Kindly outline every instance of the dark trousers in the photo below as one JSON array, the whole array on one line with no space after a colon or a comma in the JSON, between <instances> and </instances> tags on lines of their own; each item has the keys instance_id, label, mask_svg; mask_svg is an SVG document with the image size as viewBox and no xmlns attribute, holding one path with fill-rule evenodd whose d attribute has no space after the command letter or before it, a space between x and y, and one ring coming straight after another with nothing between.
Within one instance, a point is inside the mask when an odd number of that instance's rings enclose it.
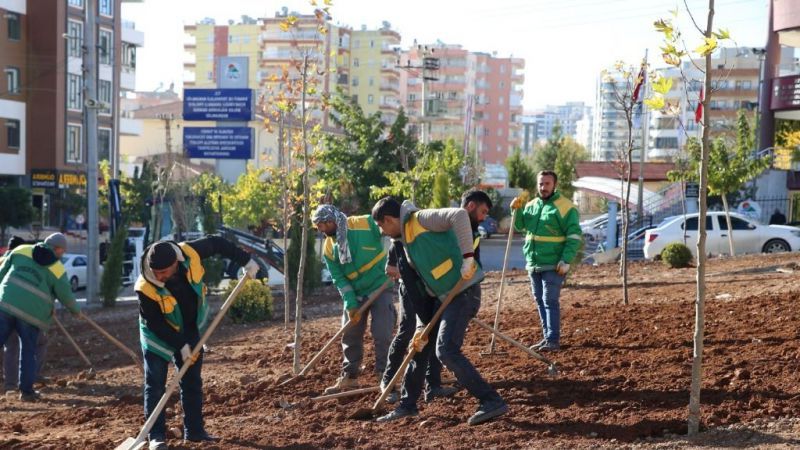
<instances>
[{"instance_id":1,"label":"dark trousers","mask_svg":"<svg viewBox=\"0 0 800 450\"><path fill-rule=\"evenodd\" d=\"M203 357L203 352L201 351L197 361L188 369L180 382L180 397L182 408L184 412L184 436L195 436L204 432L202 412L202 405L203 401L201 372ZM168 372L170 363L154 353L144 351L145 382L144 387L144 399L145 419L149 417L165 392ZM166 425L165 414L163 409L149 433L149 439L164 439L166 435ZM182 365L180 351L174 355L174 362L179 371Z\"/></svg>"},{"instance_id":2,"label":"dark trousers","mask_svg":"<svg viewBox=\"0 0 800 450\"><path fill-rule=\"evenodd\" d=\"M410 295L404 283L400 282L398 289L398 294L400 298L400 309L401 319L399 327L389 349L387 365L383 375L382 381L384 385L388 384L394 376L406 355L409 344L417 328L417 314L421 311L427 323L432 315L437 298L431 297L422 297L414 295ZM441 364L435 356L429 358L424 379L427 383L428 389L441 387Z\"/></svg>"},{"instance_id":3,"label":"dark trousers","mask_svg":"<svg viewBox=\"0 0 800 450\"><path fill-rule=\"evenodd\" d=\"M437 381L441 385L441 362L437 358L434 351L436 344L436 337L439 331L439 323L437 323L431 331L427 345L420 352L416 353L405 372L401 394L400 407L409 410L416 410L418 400L422 392L427 373L433 371L438 372ZM422 327L428 325L441 303L437 298L428 298L426 302L421 302L416 310L417 324ZM429 368L431 364L435 365L433 369Z\"/></svg>"},{"instance_id":4,"label":"dark trousers","mask_svg":"<svg viewBox=\"0 0 800 450\"><path fill-rule=\"evenodd\" d=\"M11 334L15 331L21 345L18 355L19 359L19 390L23 393L29 394L33 393L33 385L36 375L36 350L39 333L39 329L35 326L2 311L0 311L0 346L4 345L8 341Z\"/></svg>"}]
</instances>

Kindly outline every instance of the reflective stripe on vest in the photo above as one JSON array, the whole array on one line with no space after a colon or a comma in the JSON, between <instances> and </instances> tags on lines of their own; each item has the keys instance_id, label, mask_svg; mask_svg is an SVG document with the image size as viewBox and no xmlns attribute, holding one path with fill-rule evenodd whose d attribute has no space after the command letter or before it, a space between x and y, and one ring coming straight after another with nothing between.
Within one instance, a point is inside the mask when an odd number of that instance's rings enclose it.
<instances>
[{"instance_id":1,"label":"reflective stripe on vest","mask_svg":"<svg viewBox=\"0 0 800 450\"><path fill-rule=\"evenodd\" d=\"M542 242L561 243L566 241L566 236L541 236L528 233L525 239L528 240L532 240L536 242Z\"/></svg>"}]
</instances>

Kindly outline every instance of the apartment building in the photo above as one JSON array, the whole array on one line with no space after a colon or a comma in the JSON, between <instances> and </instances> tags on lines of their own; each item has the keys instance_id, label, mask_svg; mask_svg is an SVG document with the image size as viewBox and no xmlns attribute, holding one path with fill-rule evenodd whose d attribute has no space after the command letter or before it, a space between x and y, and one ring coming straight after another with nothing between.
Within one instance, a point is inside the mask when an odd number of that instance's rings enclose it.
<instances>
[{"instance_id":1,"label":"apartment building","mask_svg":"<svg viewBox=\"0 0 800 450\"><path fill-rule=\"evenodd\" d=\"M516 119L522 112L524 60L517 58L500 58L486 53L472 52L457 45L438 44L415 47L401 53L400 66L405 68L400 75L400 93L405 109L413 124L417 126L427 126L429 140L444 140L452 137L460 144L464 142L468 121L470 134L467 138L469 148L485 164L502 164L513 149L522 146L522 126ZM426 71L427 82L425 87L426 115L422 117L422 66L426 56L438 60L438 70Z\"/></svg>"},{"instance_id":2,"label":"apartment building","mask_svg":"<svg viewBox=\"0 0 800 450\"><path fill-rule=\"evenodd\" d=\"M0 68L2 68L4 82L0 87L0 184L20 184L21 179L25 176L27 169L26 159L27 147L26 133L27 129L27 105L28 89L24 89L28 81L27 44L28 19L26 1L0 0Z\"/></svg>"},{"instance_id":3,"label":"apartment building","mask_svg":"<svg viewBox=\"0 0 800 450\"><path fill-rule=\"evenodd\" d=\"M521 149L523 154L531 154L535 143L546 141L550 136L556 123L560 125L563 135L571 137L585 146L590 141L592 117L592 109L583 102L568 102L561 105L549 105L542 109L526 113L517 118L521 125L522 141Z\"/></svg>"}]
</instances>

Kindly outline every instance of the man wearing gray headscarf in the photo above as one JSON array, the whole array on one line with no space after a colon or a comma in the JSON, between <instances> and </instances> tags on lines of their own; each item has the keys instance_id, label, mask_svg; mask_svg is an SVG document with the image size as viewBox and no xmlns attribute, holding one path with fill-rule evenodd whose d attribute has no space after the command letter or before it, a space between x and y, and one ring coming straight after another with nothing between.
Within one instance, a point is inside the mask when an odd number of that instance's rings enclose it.
<instances>
[{"instance_id":1,"label":"man wearing gray headscarf","mask_svg":"<svg viewBox=\"0 0 800 450\"><path fill-rule=\"evenodd\" d=\"M318 207L312 219L318 230L327 236L324 248L324 258L333 281L344 301L342 325L350 321L355 324L342 335L343 361L342 374L335 385L326 389L325 393L333 393L356 387L363 356L363 338L366 328L366 320L361 320L358 310L368 297L389 281L384 269L387 258L379 228L370 215L347 217L332 205L324 204ZM375 349L375 371L378 382L386 366L388 352L396 320L392 289L385 289L366 312L371 316L371 328Z\"/></svg>"}]
</instances>

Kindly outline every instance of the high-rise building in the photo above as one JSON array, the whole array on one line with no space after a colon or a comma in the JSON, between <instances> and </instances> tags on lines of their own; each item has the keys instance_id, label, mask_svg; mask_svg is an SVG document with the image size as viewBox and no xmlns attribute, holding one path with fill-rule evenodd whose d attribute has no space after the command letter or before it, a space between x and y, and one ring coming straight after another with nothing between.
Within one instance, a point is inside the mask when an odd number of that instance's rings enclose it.
<instances>
[{"instance_id":1,"label":"high-rise building","mask_svg":"<svg viewBox=\"0 0 800 450\"><path fill-rule=\"evenodd\" d=\"M32 188L33 202L43 225L65 225L65 212L56 210L49 198L59 195L60 188L84 190L87 157L84 121L85 101L83 76L84 38L88 32L85 22L85 0L50 2L16 0L0 2L0 64L3 68L7 83L0 91L0 118L5 124L0 143L0 175L15 175L8 182ZM112 160L116 158L120 134L135 133L137 129L135 122L119 117L119 101L121 92L134 89L135 79L136 49L144 44L143 34L136 30L133 23L121 20L121 0L98 0L92 3L95 7L96 27L94 33L97 46L97 100L101 106L98 112L98 160Z\"/></svg>"},{"instance_id":2,"label":"high-rise building","mask_svg":"<svg viewBox=\"0 0 800 450\"><path fill-rule=\"evenodd\" d=\"M428 46L419 46L403 52L400 59L400 65L407 68L401 72L401 96L406 110L413 123L418 126L427 124L430 140L442 140L454 137L461 145L465 139L466 121L470 122L469 148L476 153L480 161L486 164L502 164L513 148L520 147L523 137L521 132L522 126L516 119L522 112L524 60L517 58L501 58L485 53L471 52L458 45L438 44ZM426 71L426 76L434 79L426 81L425 96L427 100L426 117L422 118L422 66L424 56L438 59L438 70ZM470 110L472 117L467 117Z\"/></svg>"},{"instance_id":3,"label":"high-rise building","mask_svg":"<svg viewBox=\"0 0 800 450\"><path fill-rule=\"evenodd\" d=\"M625 90L630 88L621 76L617 76L610 79L598 78L593 121L592 149L591 154L593 161L608 161L619 160L621 153L627 145L628 139L627 121L619 101ZM638 160L642 139L642 133L637 126L632 130L633 138L633 154L634 160Z\"/></svg>"},{"instance_id":4,"label":"high-rise building","mask_svg":"<svg viewBox=\"0 0 800 450\"><path fill-rule=\"evenodd\" d=\"M375 30L368 30L364 25L359 31L351 31L350 46L350 70L351 80L349 93L361 106L366 114L371 114L380 111L385 122L392 123L395 119L400 106L399 96L400 92L400 72L398 68L398 56L401 37L396 31L392 30L389 22L384 22L382 28Z\"/></svg>"},{"instance_id":5,"label":"high-rise building","mask_svg":"<svg viewBox=\"0 0 800 450\"><path fill-rule=\"evenodd\" d=\"M552 133L557 122L561 128L562 135L571 137L583 145L591 139L586 137L587 132L591 135L592 109L583 102L568 102L562 105L548 105L543 109L523 114L519 119L522 126L522 150L524 154L532 153L535 142L542 142L548 139ZM579 134L579 124L582 120L583 123Z\"/></svg>"}]
</instances>

